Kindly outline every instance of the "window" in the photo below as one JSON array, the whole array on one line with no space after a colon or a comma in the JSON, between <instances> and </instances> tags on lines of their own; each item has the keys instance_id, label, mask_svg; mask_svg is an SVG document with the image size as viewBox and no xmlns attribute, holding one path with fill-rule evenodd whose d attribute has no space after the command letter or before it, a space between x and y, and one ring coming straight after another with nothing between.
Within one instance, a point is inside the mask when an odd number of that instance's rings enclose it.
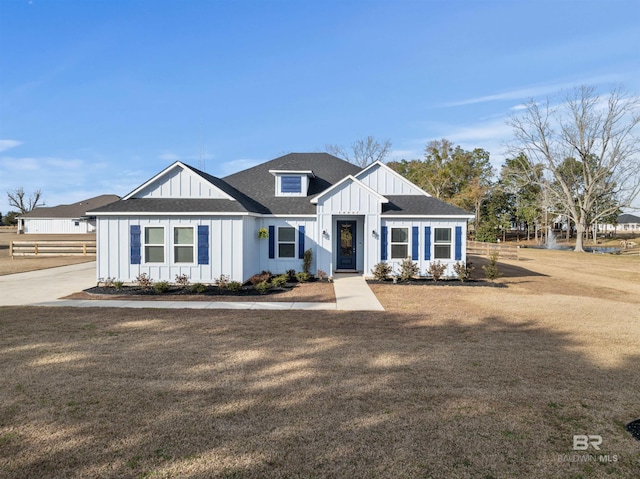
<instances>
[{"instance_id":1,"label":"window","mask_svg":"<svg viewBox=\"0 0 640 479\"><path fill-rule=\"evenodd\" d=\"M174 263L194 263L194 228L190 226L186 227L174 227Z\"/></svg>"},{"instance_id":2,"label":"window","mask_svg":"<svg viewBox=\"0 0 640 479\"><path fill-rule=\"evenodd\" d=\"M144 243L145 263L165 263L164 254L165 243L164 238L164 227L145 227L144 232Z\"/></svg>"},{"instance_id":3,"label":"window","mask_svg":"<svg viewBox=\"0 0 640 479\"><path fill-rule=\"evenodd\" d=\"M302 182L300 176L281 176L281 192L284 193L300 194L302 191Z\"/></svg>"},{"instance_id":4,"label":"window","mask_svg":"<svg viewBox=\"0 0 640 479\"><path fill-rule=\"evenodd\" d=\"M451 259L451 228L435 228L434 249L434 259Z\"/></svg>"},{"instance_id":5,"label":"window","mask_svg":"<svg viewBox=\"0 0 640 479\"><path fill-rule=\"evenodd\" d=\"M283 258L295 258L295 227L278 227L278 257Z\"/></svg>"},{"instance_id":6,"label":"window","mask_svg":"<svg viewBox=\"0 0 640 479\"><path fill-rule=\"evenodd\" d=\"M409 237L408 232L408 228L391 228L391 258L394 259L399 258L403 259L408 257L408 253L409 251L408 247Z\"/></svg>"}]
</instances>

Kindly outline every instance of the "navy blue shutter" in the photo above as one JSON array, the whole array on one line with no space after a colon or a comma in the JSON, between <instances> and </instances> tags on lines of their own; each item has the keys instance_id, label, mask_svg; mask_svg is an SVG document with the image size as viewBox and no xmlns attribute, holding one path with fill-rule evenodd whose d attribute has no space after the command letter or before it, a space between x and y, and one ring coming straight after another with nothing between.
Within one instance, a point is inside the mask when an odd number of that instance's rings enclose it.
<instances>
[{"instance_id":1,"label":"navy blue shutter","mask_svg":"<svg viewBox=\"0 0 640 479\"><path fill-rule=\"evenodd\" d=\"M462 227L460 226L456 226L455 229L455 260L458 261L462 259Z\"/></svg>"},{"instance_id":2,"label":"navy blue shutter","mask_svg":"<svg viewBox=\"0 0 640 479\"><path fill-rule=\"evenodd\" d=\"M380 254L381 261L385 261L387 260L388 238L388 229L386 226L382 226L381 229L381 256Z\"/></svg>"},{"instance_id":3,"label":"navy blue shutter","mask_svg":"<svg viewBox=\"0 0 640 479\"><path fill-rule=\"evenodd\" d=\"M131 264L141 264L141 229L139 225L130 225L130 258Z\"/></svg>"},{"instance_id":4,"label":"navy blue shutter","mask_svg":"<svg viewBox=\"0 0 640 479\"><path fill-rule=\"evenodd\" d=\"M198 264L203 265L209 264L209 225L198 225Z\"/></svg>"},{"instance_id":5,"label":"navy blue shutter","mask_svg":"<svg viewBox=\"0 0 640 479\"><path fill-rule=\"evenodd\" d=\"M281 191L284 193L301 193L301 176L282 176L281 179Z\"/></svg>"},{"instance_id":6,"label":"navy blue shutter","mask_svg":"<svg viewBox=\"0 0 640 479\"><path fill-rule=\"evenodd\" d=\"M275 258L275 227L273 226L269 226L268 228L269 232L268 234L269 242L269 258L271 259Z\"/></svg>"},{"instance_id":7,"label":"navy blue shutter","mask_svg":"<svg viewBox=\"0 0 640 479\"><path fill-rule=\"evenodd\" d=\"M431 240L431 227L427 226L425 228L424 255L424 259L426 260L430 260Z\"/></svg>"},{"instance_id":8,"label":"navy blue shutter","mask_svg":"<svg viewBox=\"0 0 640 479\"><path fill-rule=\"evenodd\" d=\"M416 261L419 260L419 227L415 226L413 227L412 228L412 260Z\"/></svg>"},{"instance_id":9,"label":"navy blue shutter","mask_svg":"<svg viewBox=\"0 0 640 479\"><path fill-rule=\"evenodd\" d=\"M304 257L305 245L305 226L302 225L298 227L298 255L299 259L303 259Z\"/></svg>"}]
</instances>

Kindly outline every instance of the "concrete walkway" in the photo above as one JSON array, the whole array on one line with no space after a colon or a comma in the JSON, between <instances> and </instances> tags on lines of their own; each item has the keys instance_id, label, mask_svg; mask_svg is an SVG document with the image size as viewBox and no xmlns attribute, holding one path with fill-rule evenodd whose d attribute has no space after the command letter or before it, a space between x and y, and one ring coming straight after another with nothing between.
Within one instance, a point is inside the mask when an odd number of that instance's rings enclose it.
<instances>
[{"instance_id":1,"label":"concrete walkway","mask_svg":"<svg viewBox=\"0 0 640 479\"><path fill-rule=\"evenodd\" d=\"M303 302L233 302L211 301L160 301L96 300L60 300L59 298L84 290L96 284L95 271L95 261L79 264L22 273L0 276L0 306L30 305L35 306L152 308L161 309L236 309L259 310L340 310L363 311L383 311L384 309L361 276L354 274L337 274L334 279L334 287L337 303Z\"/></svg>"}]
</instances>

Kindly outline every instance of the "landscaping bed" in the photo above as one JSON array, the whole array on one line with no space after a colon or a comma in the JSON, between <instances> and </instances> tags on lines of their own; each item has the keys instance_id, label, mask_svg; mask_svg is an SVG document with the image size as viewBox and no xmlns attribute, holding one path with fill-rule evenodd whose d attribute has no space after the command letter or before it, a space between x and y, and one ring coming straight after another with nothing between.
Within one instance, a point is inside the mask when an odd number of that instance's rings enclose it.
<instances>
[{"instance_id":1,"label":"landscaping bed","mask_svg":"<svg viewBox=\"0 0 640 479\"><path fill-rule=\"evenodd\" d=\"M504 288L508 286L503 283L477 279L472 279L462 282L458 279L443 279L436 281L430 278L415 278L405 281L398 281L394 283L392 279L383 280L368 279L367 282L370 285L386 285L403 286L448 287L485 287Z\"/></svg>"}]
</instances>

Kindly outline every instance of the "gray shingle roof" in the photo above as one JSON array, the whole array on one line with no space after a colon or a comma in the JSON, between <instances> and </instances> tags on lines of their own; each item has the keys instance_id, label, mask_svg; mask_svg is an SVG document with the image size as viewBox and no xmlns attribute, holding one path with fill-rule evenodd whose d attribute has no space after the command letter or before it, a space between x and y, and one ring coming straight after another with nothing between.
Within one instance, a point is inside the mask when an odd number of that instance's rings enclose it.
<instances>
[{"instance_id":1,"label":"gray shingle roof","mask_svg":"<svg viewBox=\"0 0 640 479\"><path fill-rule=\"evenodd\" d=\"M115 195L106 194L83 200L73 204L64 205L60 205L52 207L39 207L21 216L24 218L79 218L86 215L87 212L101 207L108 204L119 201L120 197Z\"/></svg>"},{"instance_id":2,"label":"gray shingle roof","mask_svg":"<svg viewBox=\"0 0 640 479\"><path fill-rule=\"evenodd\" d=\"M382 215L421 215L450 216L471 215L473 214L433 197L413 195L387 195L389 203L383 205Z\"/></svg>"},{"instance_id":3,"label":"gray shingle roof","mask_svg":"<svg viewBox=\"0 0 640 479\"><path fill-rule=\"evenodd\" d=\"M640 223L640 217L630 214L623 214L618 216L617 221L618 224L623 224Z\"/></svg>"},{"instance_id":4,"label":"gray shingle roof","mask_svg":"<svg viewBox=\"0 0 640 479\"><path fill-rule=\"evenodd\" d=\"M97 209L93 210L97 213L142 213L146 214L153 213L173 213L177 212L192 213L218 213L222 212L239 213L246 213L247 211L240 202L226 199L192 199L170 198L130 198L130 199L118 201Z\"/></svg>"}]
</instances>

